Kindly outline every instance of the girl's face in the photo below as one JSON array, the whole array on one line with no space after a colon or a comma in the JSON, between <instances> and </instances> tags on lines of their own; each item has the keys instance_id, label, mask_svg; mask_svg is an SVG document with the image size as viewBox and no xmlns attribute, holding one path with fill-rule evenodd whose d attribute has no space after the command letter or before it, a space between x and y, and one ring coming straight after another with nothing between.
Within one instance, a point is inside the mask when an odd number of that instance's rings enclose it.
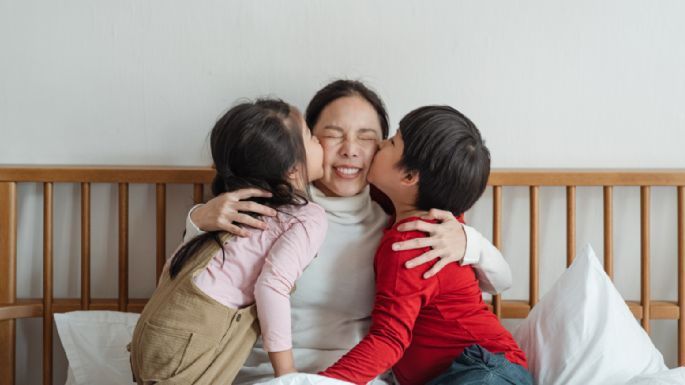
<instances>
[{"instance_id":1,"label":"girl's face","mask_svg":"<svg viewBox=\"0 0 685 385\"><path fill-rule=\"evenodd\" d=\"M315 186L328 196L353 196L359 194L367 185L367 173L382 137L382 132L378 116L373 106L360 96L349 96L336 99L323 109L314 128L314 134L319 140L323 148L323 177L315 182Z\"/></svg>"},{"instance_id":2,"label":"girl's face","mask_svg":"<svg viewBox=\"0 0 685 385\"><path fill-rule=\"evenodd\" d=\"M301 117L302 136L306 157L307 166L308 182L312 182L323 177L324 174L323 169L323 150L318 138L312 134L303 118Z\"/></svg>"}]
</instances>

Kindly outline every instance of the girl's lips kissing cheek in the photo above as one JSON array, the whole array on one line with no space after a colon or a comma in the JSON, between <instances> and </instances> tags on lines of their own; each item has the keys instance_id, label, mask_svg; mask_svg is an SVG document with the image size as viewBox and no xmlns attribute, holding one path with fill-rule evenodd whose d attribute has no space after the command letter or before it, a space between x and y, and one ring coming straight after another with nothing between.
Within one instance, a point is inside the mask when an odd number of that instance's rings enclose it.
<instances>
[{"instance_id":1,"label":"girl's lips kissing cheek","mask_svg":"<svg viewBox=\"0 0 685 385\"><path fill-rule=\"evenodd\" d=\"M351 166L339 166L335 167L332 168L335 172L336 176L337 176L344 179L353 179L359 176L361 172L362 169L357 167Z\"/></svg>"}]
</instances>

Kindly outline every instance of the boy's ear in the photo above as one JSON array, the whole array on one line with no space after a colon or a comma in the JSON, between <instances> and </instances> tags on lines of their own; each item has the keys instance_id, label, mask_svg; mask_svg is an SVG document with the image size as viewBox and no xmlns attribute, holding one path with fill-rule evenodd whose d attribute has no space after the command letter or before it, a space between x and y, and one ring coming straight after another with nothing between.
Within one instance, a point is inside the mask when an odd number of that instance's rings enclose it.
<instances>
[{"instance_id":1,"label":"boy's ear","mask_svg":"<svg viewBox=\"0 0 685 385\"><path fill-rule=\"evenodd\" d=\"M418 184L419 180L419 175L418 171L411 171L405 173L401 180L401 184L408 187L411 186Z\"/></svg>"}]
</instances>

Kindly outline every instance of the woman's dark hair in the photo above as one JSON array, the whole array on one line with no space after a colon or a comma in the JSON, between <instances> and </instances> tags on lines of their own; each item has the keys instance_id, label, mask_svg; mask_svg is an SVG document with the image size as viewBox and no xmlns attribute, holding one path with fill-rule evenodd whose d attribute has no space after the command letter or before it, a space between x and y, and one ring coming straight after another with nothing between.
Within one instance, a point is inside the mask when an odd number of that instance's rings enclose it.
<instances>
[{"instance_id":1,"label":"woman's dark hair","mask_svg":"<svg viewBox=\"0 0 685 385\"><path fill-rule=\"evenodd\" d=\"M389 131L388 116L384 104L379 96L362 82L353 80L346 80L340 79L330 83L318 91L311 100L306 108L305 117L306 123L312 132L322 112L329 104L342 97L354 96L358 96L366 100L373 107L377 114L381 128L383 140L388 137Z\"/></svg>"},{"instance_id":2,"label":"woman's dark hair","mask_svg":"<svg viewBox=\"0 0 685 385\"><path fill-rule=\"evenodd\" d=\"M448 106L425 106L408 113L400 122L399 127L405 149L397 166L409 172L415 171L419 173L418 192L416 207L421 210L436 208L450 211L455 215L460 215L472 207L485 190L490 172L490 154L478 130L471 120L455 109Z\"/></svg>"},{"instance_id":3,"label":"woman's dark hair","mask_svg":"<svg viewBox=\"0 0 685 385\"><path fill-rule=\"evenodd\" d=\"M213 195L217 196L223 193L245 188L257 188L270 192L273 197L265 198L252 198L251 200L276 209L284 205L305 205L308 201L304 193L295 189L287 179L287 175L296 166L300 166L303 171L300 176L305 185L307 181L306 166L306 155L302 136L301 115L295 108L280 100L274 99L261 99L254 102L241 103L232 108L218 120L211 132L210 143L212 157L216 173L211 186ZM173 279L181 270L186 262L194 255L207 240L212 239L222 247L219 231L205 233L194 238L182 246L174 256L170 265L170 275Z\"/></svg>"}]
</instances>

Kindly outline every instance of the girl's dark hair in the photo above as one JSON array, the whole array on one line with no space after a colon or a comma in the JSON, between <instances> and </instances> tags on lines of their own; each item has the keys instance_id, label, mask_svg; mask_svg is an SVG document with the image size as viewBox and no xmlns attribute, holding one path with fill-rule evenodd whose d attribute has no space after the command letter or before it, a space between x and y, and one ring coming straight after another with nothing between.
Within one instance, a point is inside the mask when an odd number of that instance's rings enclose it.
<instances>
[{"instance_id":1,"label":"girl's dark hair","mask_svg":"<svg viewBox=\"0 0 685 385\"><path fill-rule=\"evenodd\" d=\"M363 97L374 109L377 113L382 132L383 139L387 139L389 132L388 116L384 104L379 96L362 82L353 80L346 80L340 79L330 83L318 91L308 104L305 115L305 119L308 126L313 131L321 113L329 104L342 97L355 96Z\"/></svg>"},{"instance_id":2,"label":"girl's dark hair","mask_svg":"<svg viewBox=\"0 0 685 385\"><path fill-rule=\"evenodd\" d=\"M419 172L418 193L416 207L422 211L437 208L449 211L458 216L471 208L485 190L490 172L490 154L479 131L472 121L460 112L450 106L425 106L408 113L400 122L399 128L404 144L402 157L397 166L409 172L414 171Z\"/></svg>"},{"instance_id":3,"label":"girl's dark hair","mask_svg":"<svg viewBox=\"0 0 685 385\"><path fill-rule=\"evenodd\" d=\"M286 177L296 165L304 171L300 174L304 185L307 181L306 164L306 155L302 138L301 115L295 108L279 99L260 99L254 102L247 102L236 105L218 120L211 132L210 140L211 152L216 173L211 186L213 195L217 196L223 193L245 188L257 188L270 192L273 197L265 198L252 198L251 200L275 209L284 205L305 205L308 201L304 193L295 189ZM214 240L223 248L220 237L220 232L214 231L197 236L182 246L172 259L170 266L170 275L173 279L182 269L185 264L201 247L208 240Z\"/></svg>"}]
</instances>

